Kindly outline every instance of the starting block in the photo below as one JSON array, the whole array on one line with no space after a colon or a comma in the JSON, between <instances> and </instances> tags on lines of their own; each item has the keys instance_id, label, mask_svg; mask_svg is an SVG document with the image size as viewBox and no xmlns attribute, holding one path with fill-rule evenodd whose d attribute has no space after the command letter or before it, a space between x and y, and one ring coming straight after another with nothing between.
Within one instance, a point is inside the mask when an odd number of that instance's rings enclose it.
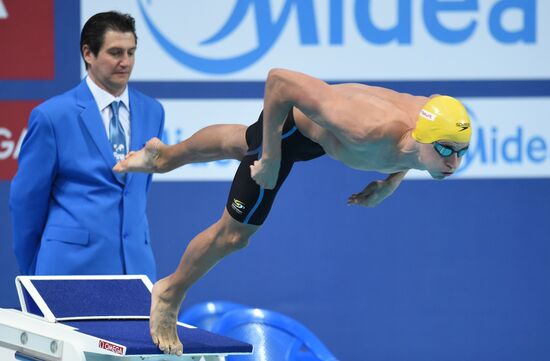
<instances>
[{"instance_id":1,"label":"starting block","mask_svg":"<svg viewBox=\"0 0 550 361\"><path fill-rule=\"evenodd\" d=\"M18 276L15 281L22 311L11 309L0 309L0 360L41 361L157 361L165 360L196 361L223 361L227 355L243 355L252 353L252 345L238 341L178 322L178 334L184 346L182 356L168 355L162 354L156 345L152 342L149 331L149 315L152 284L146 276Z\"/></svg>"}]
</instances>

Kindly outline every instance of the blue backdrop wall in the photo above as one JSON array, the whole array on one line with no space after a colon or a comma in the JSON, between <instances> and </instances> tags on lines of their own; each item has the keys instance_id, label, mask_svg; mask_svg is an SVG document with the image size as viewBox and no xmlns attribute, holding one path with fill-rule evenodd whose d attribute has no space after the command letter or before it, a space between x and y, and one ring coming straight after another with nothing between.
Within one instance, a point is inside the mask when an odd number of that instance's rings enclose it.
<instances>
[{"instance_id":1,"label":"blue backdrop wall","mask_svg":"<svg viewBox=\"0 0 550 361\"><path fill-rule=\"evenodd\" d=\"M428 180L406 181L393 196L373 210L346 206L347 197L382 175L356 172L325 157L311 162L298 164L284 186L264 227L256 234L248 247L224 260L192 289L183 307L202 301L222 299L278 311L295 318L314 331L341 360L547 360L550 353L550 284L547 279L550 272L550 179L494 179L434 181ZM159 278L172 272L189 240L219 217L225 204L230 182L154 182L151 189L148 211ZM519 81L514 89L513 82L395 82L382 85L423 94L442 92L466 96L504 96L549 95L549 81ZM11 247L11 228L8 209L9 181L0 182L0 307L17 307L14 278L18 273ZM67 62L70 71L57 72L55 80L36 83L35 94L24 93L34 82L0 81L1 99L43 99L71 86L80 80L78 52L56 57L56 68ZM80 9L72 1L56 1L56 37L77 48L79 25L75 20ZM262 84L229 84L241 90L241 97L262 98ZM133 83L152 96L167 96L168 88L153 84ZM61 25L60 16L70 20Z\"/></svg>"}]
</instances>

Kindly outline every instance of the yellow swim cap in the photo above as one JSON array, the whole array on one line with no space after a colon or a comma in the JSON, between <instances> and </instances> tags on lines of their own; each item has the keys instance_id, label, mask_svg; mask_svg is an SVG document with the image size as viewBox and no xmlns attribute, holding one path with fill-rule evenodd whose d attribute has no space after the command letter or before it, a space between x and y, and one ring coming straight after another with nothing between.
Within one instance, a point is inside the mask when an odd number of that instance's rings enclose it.
<instances>
[{"instance_id":1,"label":"yellow swim cap","mask_svg":"<svg viewBox=\"0 0 550 361\"><path fill-rule=\"evenodd\" d=\"M412 133L413 138L419 142L427 144L442 140L460 143L469 143L471 136L471 126L468 114L464 106L455 98L448 96L436 96L429 100L420 112L415 128Z\"/></svg>"}]
</instances>

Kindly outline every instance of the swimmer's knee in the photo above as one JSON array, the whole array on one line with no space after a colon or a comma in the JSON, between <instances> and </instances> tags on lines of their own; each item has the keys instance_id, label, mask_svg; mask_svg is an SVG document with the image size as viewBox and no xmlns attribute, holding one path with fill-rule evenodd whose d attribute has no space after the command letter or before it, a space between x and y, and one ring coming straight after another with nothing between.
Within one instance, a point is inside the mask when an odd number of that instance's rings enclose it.
<instances>
[{"instance_id":1,"label":"swimmer's knee","mask_svg":"<svg viewBox=\"0 0 550 361\"><path fill-rule=\"evenodd\" d=\"M236 251L245 248L249 243L249 236L244 234L240 232L232 232L225 237L224 236L225 242L224 241L225 245L230 251Z\"/></svg>"},{"instance_id":2,"label":"swimmer's knee","mask_svg":"<svg viewBox=\"0 0 550 361\"><path fill-rule=\"evenodd\" d=\"M226 248L228 252L236 251L244 248L248 245L250 237L254 234L259 227L257 226L247 225L240 223L232 218L225 209L222 217L216 225L216 232L218 233L216 237L224 248Z\"/></svg>"},{"instance_id":3,"label":"swimmer's knee","mask_svg":"<svg viewBox=\"0 0 550 361\"><path fill-rule=\"evenodd\" d=\"M246 154L248 147L246 140L246 132L247 126L235 124L228 126L228 136L226 137L224 147L226 152L232 159L241 160Z\"/></svg>"}]
</instances>

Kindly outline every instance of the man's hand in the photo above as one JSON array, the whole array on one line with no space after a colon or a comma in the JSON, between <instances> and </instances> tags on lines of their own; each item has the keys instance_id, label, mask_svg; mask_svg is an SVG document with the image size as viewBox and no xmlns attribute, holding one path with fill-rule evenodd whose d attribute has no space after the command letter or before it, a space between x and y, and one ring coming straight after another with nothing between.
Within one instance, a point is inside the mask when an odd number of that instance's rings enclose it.
<instances>
[{"instance_id":1,"label":"man's hand","mask_svg":"<svg viewBox=\"0 0 550 361\"><path fill-rule=\"evenodd\" d=\"M386 198L394 192L395 188L391 183L387 181L378 180L371 183L367 186L361 192L353 194L350 196L347 203L350 205L359 205L367 207L374 207L378 205Z\"/></svg>"},{"instance_id":2,"label":"man's hand","mask_svg":"<svg viewBox=\"0 0 550 361\"><path fill-rule=\"evenodd\" d=\"M252 179L260 186L266 189L271 189L275 188L277 181L279 172L280 164L280 160L275 161L271 160L264 160L262 157L260 160L256 160L253 165L250 166L251 174Z\"/></svg>"}]
</instances>

